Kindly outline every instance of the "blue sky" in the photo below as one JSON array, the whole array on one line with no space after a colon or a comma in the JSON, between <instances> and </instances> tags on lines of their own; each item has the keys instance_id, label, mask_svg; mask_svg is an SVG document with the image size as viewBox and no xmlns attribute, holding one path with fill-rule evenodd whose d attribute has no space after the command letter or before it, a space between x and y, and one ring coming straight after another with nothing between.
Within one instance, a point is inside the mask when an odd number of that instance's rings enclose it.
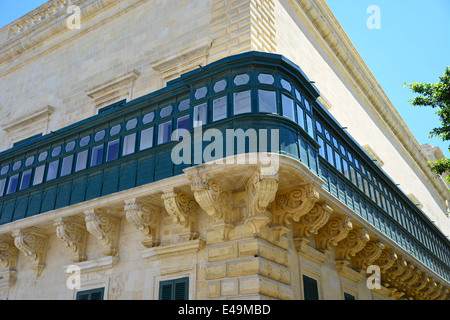
<instances>
[{"instance_id":1,"label":"blue sky","mask_svg":"<svg viewBox=\"0 0 450 320\"><path fill-rule=\"evenodd\" d=\"M415 96L408 88L403 86L404 83L421 82L427 82L434 83L439 82L439 76L443 75L446 67L450 65L450 0L326 0L333 13L367 65L420 144L430 143L441 148L448 159L450 155L448 149L449 143L442 142L439 138L429 139L429 132L440 125L439 118L432 109L425 107L414 107L407 101ZM370 5L376 5L380 8L381 29L369 29L366 23L372 14L366 12Z\"/></svg>"},{"instance_id":2,"label":"blue sky","mask_svg":"<svg viewBox=\"0 0 450 320\"><path fill-rule=\"evenodd\" d=\"M414 97L408 88L402 85L406 82L438 82L446 67L450 65L450 0L326 0L335 16L386 93L420 144L430 143L441 148L445 155L449 158L448 143L442 142L439 138L429 139L429 132L439 125L439 119L432 109L424 107L412 107L407 100ZM46 2L45 0L0 0L0 27L4 26ZM366 23L371 14L367 13L367 8L371 5L377 5L380 9L381 29L369 29Z\"/></svg>"}]
</instances>

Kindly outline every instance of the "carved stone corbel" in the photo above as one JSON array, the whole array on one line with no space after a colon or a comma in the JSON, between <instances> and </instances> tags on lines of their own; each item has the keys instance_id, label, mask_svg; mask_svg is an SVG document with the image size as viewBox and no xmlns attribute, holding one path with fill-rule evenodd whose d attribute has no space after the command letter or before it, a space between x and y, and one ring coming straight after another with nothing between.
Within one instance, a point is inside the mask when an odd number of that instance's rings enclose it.
<instances>
[{"instance_id":1,"label":"carved stone corbel","mask_svg":"<svg viewBox=\"0 0 450 320\"><path fill-rule=\"evenodd\" d=\"M435 288L434 291L430 294L429 295L429 299L434 300L438 298L443 293L444 289L443 285L442 284L438 284Z\"/></svg>"},{"instance_id":2,"label":"carved stone corbel","mask_svg":"<svg viewBox=\"0 0 450 320\"><path fill-rule=\"evenodd\" d=\"M379 257L375 260L373 264L379 266L382 273L385 273L388 269L392 267L394 263L398 258L398 257L394 250L390 248L386 248L384 249L383 249Z\"/></svg>"},{"instance_id":3,"label":"carved stone corbel","mask_svg":"<svg viewBox=\"0 0 450 320\"><path fill-rule=\"evenodd\" d=\"M345 261L349 260L353 257L360 251L363 249L366 244L370 239L368 232L364 229L353 229L349 231L349 232L346 238L340 242L336 248L336 261Z\"/></svg>"},{"instance_id":4,"label":"carved stone corbel","mask_svg":"<svg viewBox=\"0 0 450 320\"><path fill-rule=\"evenodd\" d=\"M87 260L86 251L88 233L86 229L86 225L80 221L73 219L69 218L65 219L61 218L56 220L54 224L56 228L56 234L59 239L63 241L66 247L69 248L72 253L71 261L75 263L82 262Z\"/></svg>"},{"instance_id":5,"label":"carved stone corbel","mask_svg":"<svg viewBox=\"0 0 450 320\"><path fill-rule=\"evenodd\" d=\"M48 241L48 236L40 233L36 231L23 232L20 230L16 230L11 234L14 238L14 243L17 249L21 251L25 256L29 257L32 263L30 268L36 272L37 276L40 276L42 272L45 267L45 261L47 249Z\"/></svg>"},{"instance_id":6,"label":"carved stone corbel","mask_svg":"<svg viewBox=\"0 0 450 320\"><path fill-rule=\"evenodd\" d=\"M93 236L98 240L99 240L103 247L102 254L106 256L117 256L118 252L118 244L120 228L120 219L112 215L105 213L99 209L93 209L85 212L85 217L86 227L89 233Z\"/></svg>"},{"instance_id":7,"label":"carved stone corbel","mask_svg":"<svg viewBox=\"0 0 450 320\"><path fill-rule=\"evenodd\" d=\"M16 271L17 262L19 250L14 246L14 242L12 238L3 238L1 239L0 240L0 270L7 271Z\"/></svg>"},{"instance_id":8,"label":"carved stone corbel","mask_svg":"<svg viewBox=\"0 0 450 320\"><path fill-rule=\"evenodd\" d=\"M298 222L293 222L294 244L300 240L305 239L312 234L317 234L320 228L324 226L328 221L333 211L333 210L327 203L315 204L311 210L300 218Z\"/></svg>"},{"instance_id":9,"label":"carved stone corbel","mask_svg":"<svg viewBox=\"0 0 450 320\"><path fill-rule=\"evenodd\" d=\"M386 271L386 282L390 283L394 280L399 276L404 273L408 265L406 261L403 258L399 257L400 258L396 259L392 267Z\"/></svg>"},{"instance_id":10,"label":"carved stone corbel","mask_svg":"<svg viewBox=\"0 0 450 320\"><path fill-rule=\"evenodd\" d=\"M125 200L124 210L126 214L126 219L138 229L143 233L144 239L142 242L143 245L148 248L159 246L161 242L160 231L161 227L162 215L161 209L157 207L146 204L141 203L136 201L136 199Z\"/></svg>"},{"instance_id":11,"label":"carved stone corbel","mask_svg":"<svg viewBox=\"0 0 450 320\"><path fill-rule=\"evenodd\" d=\"M183 193L184 192L177 191L172 188L171 189L165 190L161 198L164 202L165 208L168 213L173 219L175 223L179 223L186 231L180 236L183 238L188 238L185 240L194 240L199 237L198 228L198 219L197 210L198 206L193 198Z\"/></svg>"},{"instance_id":12,"label":"carved stone corbel","mask_svg":"<svg viewBox=\"0 0 450 320\"><path fill-rule=\"evenodd\" d=\"M209 216L213 218L216 223L215 228L217 228L221 234L222 240L228 240L230 232L233 230L234 226L232 219L232 208L231 195L229 191L224 189L218 182L213 179L211 179L206 175L198 175L189 178L192 180L191 189L198 204Z\"/></svg>"},{"instance_id":13,"label":"carved stone corbel","mask_svg":"<svg viewBox=\"0 0 450 320\"><path fill-rule=\"evenodd\" d=\"M245 192L247 207L247 213L246 224L250 225L254 234L260 234L263 227L269 223L271 219L270 213L266 211L271 202L274 201L278 188L279 178L278 174L262 166L251 178L248 183Z\"/></svg>"},{"instance_id":14,"label":"carved stone corbel","mask_svg":"<svg viewBox=\"0 0 450 320\"><path fill-rule=\"evenodd\" d=\"M433 279L428 282L429 283L425 286L426 287L418 292L423 295L426 299L429 299L431 294L437 289L438 285L435 281L434 279Z\"/></svg>"},{"instance_id":15,"label":"carved stone corbel","mask_svg":"<svg viewBox=\"0 0 450 320\"><path fill-rule=\"evenodd\" d=\"M382 252L385 247L383 243L379 241L368 241L363 249L356 254L352 259L352 264L355 269L364 269L373 264L374 261L380 257Z\"/></svg>"},{"instance_id":16,"label":"carved stone corbel","mask_svg":"<svg viewBox=\"0 0 450 320\"><path fill-rule=\"evenodd\" d=\"M316 236L316 248L321 251L325 251L329 250L333 246L337 246L339 242L346 238L349 232L353 227L351 220L346 216L338 214L332 214L325 225L318 230L318 234Z\"/></svg>"}]
</instances>

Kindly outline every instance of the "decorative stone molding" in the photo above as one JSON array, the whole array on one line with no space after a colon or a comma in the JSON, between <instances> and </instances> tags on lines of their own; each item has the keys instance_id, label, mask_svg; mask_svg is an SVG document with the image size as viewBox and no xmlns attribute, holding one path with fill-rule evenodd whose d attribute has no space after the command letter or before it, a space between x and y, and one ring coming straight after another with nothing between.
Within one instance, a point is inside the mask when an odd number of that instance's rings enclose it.
<instances>
[{"instance_id":1,"label":"decorative stone molding","mask_svg":"<svg viewBox=\"0 0 450 320\"><path fill-rule=\"evenodd\" d=\"M152 67L160 76L162 81L162 85L164 85L169 81L174 79L187 72L198 68L199 66L206 65L212 40L210 38L196 43L195 43L174 53L165 56L150 63Z\"/></svg>"},{"instance_id":2,"label":"decorative stone molding","mask_svg":"<svg viewBox=\"0 0 450 320\"><path fill-rule=\"evenodd\" d=\"M363 148L372 159L374 161L381 167L385 166L384 165L384 163L381 159L372 148L368 145L364 145Z\"/></svg>"},{"instance_id":3,"label":"decorative stone molding","mask_svg":"<svg viewBox=\"0 0 450 320\"><path fill-rule=\"evenodd\" d=\"M103 107L107 106L119 101L124 100L129 101L133 99L133 91L135 82L141 73L134 69L126 74L121 75L102 84L96 86L86 91L87 95L91 98L96 112Z\"/></svg>"},{"instance_id":4,"label":"decorative stone molding","mask_svg":"<svg viewBox=\"0 0 450 320\"><path fill-rule=\"evenodd\" d=\"M87 260L86 252L86 248L88 235L85 224L75 219L66 219L60 218L55 221L54 225L56 228L56 234L59 239L64 242L65 246L71 251L72 255L71 260L75 263L81 262Z\"/></svg>"},{"instance_id":5,"label":"decorative stone molding","mask_svg":"<svg viewBox=\"0 0 450 320\"><path fill-rule=\"evenodd\" d=\"M76 266L79 267L81 273L86 274L84 273L97 272L107 270L112 268L117 264L119 260L119 256L105 256L100 258L92 260L83 261L83 262L76 263ZM70 270L69 266L64 266L64 268L65 272L70 274Z\"/></svg>"},{"instance_id":6,"label":"decorative stone molding","mask_svg":"<svg viewBox=\"0 0 450 320\"><path fill-rule=\"evenodd\" d=\"M161 229L162 213L160 208L146 204L138 202L135 199L125 200L125 205L124 210L126 214L126 219L142 232L144 239L142 242L143 245L148 248L159 246L161 242L160 229Z\"/></svg>"},{"instance_id":7,"label":"decorative stone molding","mask_svg":"<svg viewBox=\"0 0 450 320\"><path fill-rule=\"evenodd\" d=\"M316 237L316 246L318 250L325 251L329 250L333 246L337 246L339 242L346 238L349 232L353 227L351 220L347 216L339 214L332 214L325 225L321 228L320 228Z\"/></svg>"},{"instance_id":8,"label":"decorative stone molding","mask_svg":"<svg viewBox=\"0 0 450 320\"><path fill-rule=\"evenodd\" d=\"M254 234L260 234L263 227L269 223L271 219L267 210L270 203L274 200L278 189L279 175L269 169L261 167L250 179L246 187L245 194L247 206L247 213L246 224L250 225Z\"/></svg>"},{"instance_id":9,"label":"decorative stone molding","mask_svg":"<svg viewBox=\"0 0 450 320\"><path fill-rule=\"evenodd\" d=\"M232 219L232 210L231 195L229 191L223 189L218 182L210 178L205 175L201 176L191 177L192 182L191 189L197 202L203 210L207 212L208 215L214 219L216 223L215 227L219 229L223 240L228 240L230 233L234 227Z\"/></svg>"},{"instance_id":10,"label":"decorative stone molding","mask_svg":"<svg viewBox=\"0 0 450 320\"><path fill-rule=\"evenodd\" d=\"M272 206L271 210L275 213L284 215L283 220L286 221L291 220L295 222L299 222L301 217L305 215L310 212L313 208L315 204L319 199L319 194L314 186L310 185L305 185L287 193L276 197L276 199Z\"/></svg>"},{"instance_id":11,"label":"decorative stone molding","mask_svg":"<svg viewBox=\"0 0 450 320\"><path fill-rule=\"evenodd\" d=\"M198 217L197 212L198 206L194 199L182 192L174 190L174 187L169 189L163 190L163 194L161 198L163 200L165 208L168 214L172 217L174 222L180 224L186 231L180 236L187 239L184 240L193 240L197 239L199 235L198 230Z\"/></svg>"},{"instance_id":12,"label":"decorative stone molding","mask_svg":"<svg viewBox=\"0 0 450 320\"><path fill-rule=\"evenodd\" d=\"M349 231L349 232L346 238L340 242L336 248L336 260L341 261L346 261L350 259L355 256L358 252L362 250L366 244L370 239L368 232L364 229L353 229Z\"/></svg>"},{"instance_id":13,"label":"decorative stone molding","mask_svg":"<svg viewBox=\"0 0 450 320\"><path fill-rule=\"evenodd\" d=\"M30 259L32 263L30 268L36 272L37 276L40 276L42 272L45 267L45 261L47 249L48 241L48 236L40 233L36 231L23 232L20 230L15 230L12 234L16 248L20 250L24 255Z\"/></svg>"},{"instance_id":14,"label":"decorative stone molding","mask_svg":"<svg viewBox=\"0 0 450 320\"><path fill-rule=\"evenodd\" d=\"M98 240L99 240L103 247L102 254L106 256L116 256L118 253L118 244L120 228L120 219L109 214L105 213L99 209L93 209L85 212L86 227L89 233L93 236Z\"/></svg>"},{"instance_id":15,"label":"decorative stone molding","mask_svg":"<svg viewBox=\"0 0 450 320\"><path fill-rule=\"evenodd\" d=\"M141 252L142 258L149 262L158 261L164 258L167 258L179 256L182 254L186 254L198 252L200 250L204 247L204 242L199 239L194 240L186 241L170 245L156 247L145 249ZM180 266L177 267L180 268Z\"/></svg>"},{"instance_id":16,"label":"decorative stone molding","mask_svg":"<svg viewBox=\"0 0 450 320\"><path fill-rule=\"evenodd\" d=\"M18 256L18 251L14 244L14 242L12 238L4 238L0 239L0 270L7 271L15 271L16 269L17 262Z\"/></svg>"},{"instance_id":17,"label":"decorative stone molding","mask_svg":"<svg viewBox=\"0 0 450 320\"><path fill-rule=\"evenodd\" d=\"M385 247L383 243L379 241L368 241L363 249L356 254L352 259L352 264L355 269L365 269L369 266L373 264L373 262L379 258L382 252Z\"/></svg>"},{"instance_id":18,"label":"decorative stone molding","mask_svg":"<svg viewBox=\"0 0 450 320\"><path fill-rule=\"evenodd\" d=\"M324 203L325 204L315 204L313 208L309 212L302 216L298 222L293 222L294 238L294 244L296 241L296 239L309 237L312 234L317 234L319 229L327 223L329 218L333 211L333 210L328 204Z\"/></svg>"}]
</instances>

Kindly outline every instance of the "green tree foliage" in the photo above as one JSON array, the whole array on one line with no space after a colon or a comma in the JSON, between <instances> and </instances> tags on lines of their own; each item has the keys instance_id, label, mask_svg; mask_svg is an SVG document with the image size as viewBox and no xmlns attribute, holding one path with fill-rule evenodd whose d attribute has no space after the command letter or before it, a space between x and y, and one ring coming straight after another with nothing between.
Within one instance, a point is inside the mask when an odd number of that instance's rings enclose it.
<instances>
[{"instance_id":1,"label":"green tree foliage","mask_svg":"<svg viewBox=\"0 0 450 320\"><path fill-rule=\"evenodd\" d=\"M415 82L410 84L404 84L409 87L412 92L419 94L414 99L410 99L409 102L414 106L424 106L433 108L439 117L441 123L440 127L432 129L430 133L430 137L438 137L445 141L450 141L450 67L447 67L443 76L439 77L440 82L436 83L419 83ZM440 159L434 162L429 162L429 166L434 173L440 175L450 170L450 159ZM446 181L450 184L450 175L446 177Z\"/></svg>"}]
</instances>

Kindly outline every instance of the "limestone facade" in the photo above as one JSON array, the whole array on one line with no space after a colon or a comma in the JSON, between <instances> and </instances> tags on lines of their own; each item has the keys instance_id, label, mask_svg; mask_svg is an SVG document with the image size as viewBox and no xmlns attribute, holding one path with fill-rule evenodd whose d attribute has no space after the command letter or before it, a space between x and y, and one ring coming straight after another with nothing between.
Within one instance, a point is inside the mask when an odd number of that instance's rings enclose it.
<instances>
[{"instance_id":1,"label":"limestone facade","mask_svg":"<svg viewBox=\"0 0 450 320\"><path fill-rule=\"evenodd\" d=\"M160 281L189 277L189 299L304 299L302 274L319 281L319 299L343 299L347 292L359 299L448 299L449 284L360 218L321 187L322 181L299 163L284 158L279 172L267 175L257 166L249 166L244 172L239 165L220 168L205 165L173 178L0 226L0 299L75 299L78 291L105 287L105 299L158 299ZM81 8L81 29L69 30L66 26L68 1L52 0L0 30L0 149L5 150L21 140L39 134L47 134L94 115L101 108L115 102L135 99L162 88L180 75L230 55L250 51L260 51L282 54L300 66L320 90L322 102L361 145L368 145L384 163L383 168L405 192L416 196L424 211L446 235L450 235L450 223L446 214L449 196L442 181L435 179L426 166L426 156L341 29L323 0L169 0L146 1L142 0L80 0L72 2ZM381 289L369 290L367 267L374 263L381 266ZM66 281L71 280L73 264L81 270L81 289L69 289Z\"/></svg>"}]
</instances>

